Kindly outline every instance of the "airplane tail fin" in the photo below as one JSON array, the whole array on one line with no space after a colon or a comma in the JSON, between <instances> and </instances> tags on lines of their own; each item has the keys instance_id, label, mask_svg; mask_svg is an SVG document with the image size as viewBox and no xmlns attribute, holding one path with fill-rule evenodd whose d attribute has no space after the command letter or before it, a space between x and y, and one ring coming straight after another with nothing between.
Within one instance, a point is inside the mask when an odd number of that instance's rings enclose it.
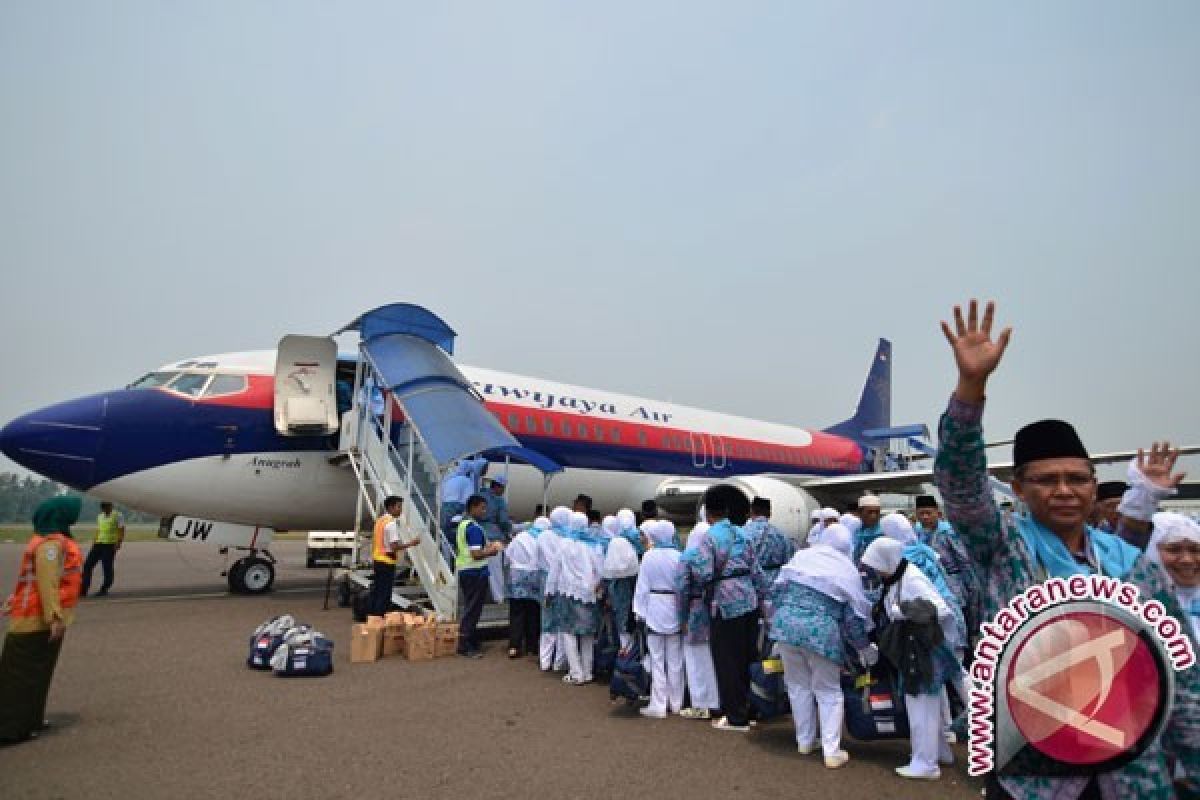
<instances>
[{"instance_id":1,"label":"airplane tail fin","mask_svg":"<svg viewBox=\"0 0 1200 800\"><path fill-rule=\"evenodd\" d=\"M881 338L860 397L854 416L826 429L826 433L843 436L862 443L865 438L862 432L874 429L889 428L891 424L891 398L892 346L890 341Z\"/></svg>"}]
</instances>

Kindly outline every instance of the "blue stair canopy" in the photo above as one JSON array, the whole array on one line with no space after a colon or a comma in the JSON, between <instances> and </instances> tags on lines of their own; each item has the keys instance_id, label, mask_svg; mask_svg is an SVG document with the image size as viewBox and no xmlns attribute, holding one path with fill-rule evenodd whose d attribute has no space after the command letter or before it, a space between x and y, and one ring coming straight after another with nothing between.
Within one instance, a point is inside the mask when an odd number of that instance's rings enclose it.
<instances>
[{"instance_id":1,"label":"blue stair canopy","mask_svg":"<svg viewBox=\"0 0 1200 800\"><path fill-rule=\"evenodd\" d=\"M495 458L508 456L531 465L544 473L562 472L562 466L537 451L524 446L504 428L488 410L449 356L455 334L443 321L424 309L406 304L394 304L365 314L343 330L358 330L363 338L363 349L381 383L392 391L432 452L441 469L459 458L479 453Z\"/></svg>"},{"instance_id":2,"label":"blue stair canopy","mask_svg":"<svg viewBox=\"0 0 1200 800\"><path fill-rule=\"evenodd\" d=\"M398 333L417 336L452 355L456 332L437 315L423 307L408 303L391 303L364 313L338 331L334 335L350 331L358 331L364 343L380 337Z\"/></svg>"}]
</instances>

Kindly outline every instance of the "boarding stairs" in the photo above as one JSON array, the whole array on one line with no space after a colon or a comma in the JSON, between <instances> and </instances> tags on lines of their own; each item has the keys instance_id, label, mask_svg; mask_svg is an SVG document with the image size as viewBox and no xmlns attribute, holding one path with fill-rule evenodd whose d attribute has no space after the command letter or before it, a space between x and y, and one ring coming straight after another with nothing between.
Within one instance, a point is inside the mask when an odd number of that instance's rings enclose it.
<instances>
[{"instance_id":1,"label":"boarding stairs","mask_svg":"<svg viewBox=\"0 0 1200 800\"><path fill-rule=\"evenodd\" d=\"M419 586L396 586L392 602L403 609L422 605L442 619L457 619L457 587L450 550L441 532L440 485L448 469L459 459L480 453L497 458L517 457L547 474L561 470L559 464L523 446L488 412L482 400L449 357L455 334L438 317L416 306L395 304L370 311L337 333L354 330L361 334L352 406L340 423L339 452L352 469L359 485L354 529L384 513L383 501L389 494L404 498L402 538L418 538L418 545L404 553ZM356 537L353 565L370 564L371 530ZM348 577L364 589L370 583L366 573L352 570Z\"/></svg>"}]
</instances>

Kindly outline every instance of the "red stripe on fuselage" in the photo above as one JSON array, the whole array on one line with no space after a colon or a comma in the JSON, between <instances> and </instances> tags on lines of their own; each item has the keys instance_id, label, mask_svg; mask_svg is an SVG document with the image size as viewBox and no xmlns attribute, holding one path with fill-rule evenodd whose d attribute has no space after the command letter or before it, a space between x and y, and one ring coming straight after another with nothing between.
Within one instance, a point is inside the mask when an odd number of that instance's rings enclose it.
<instances>
[{"instance_id":1,"label":"red stripe on fuselage","mask_svg":"<svg viewBox=\"0 0 1200 800\"><path fill-rule=\"evenodd\" d=\"M723 444L725 457L729 462L746 461L777 464L782 471L801 472L808 468L826 471L857 472L861 464L862 452L858 445L849 439L815 431L808 431L813 441L807 446L788 445L666 426L602 418L488 401L484 406L515 436L531 436L573 442L670 452L693 453L692 437L703 437L703 443L697 443L711 460L715 449ZM270 410L274 401L274 377L267 375L248 375L248 387L240 393L194 400L198 403Z\"/></svg>"}]
</instances>

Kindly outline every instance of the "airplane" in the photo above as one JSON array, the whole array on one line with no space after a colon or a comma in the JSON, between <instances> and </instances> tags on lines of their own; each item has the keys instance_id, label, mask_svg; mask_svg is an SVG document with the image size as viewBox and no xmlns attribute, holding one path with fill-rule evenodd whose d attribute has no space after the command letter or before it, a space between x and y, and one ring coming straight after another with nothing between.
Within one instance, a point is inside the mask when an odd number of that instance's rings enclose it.
<instances>
[{"instance_id":1,"label":"airplane","mask_svg":"<svg viewBox=\"0 0 1200 800\"><path fill-rule=\"evenodd\" d=\"M126 387L55 404L21 416L0 429L0 452L27 469L96 497L163 516L166 538L213 544L248 552L229 572L231 590L266 591L275 577L268 545L275 530L356 530L362 519L360 475L347 464L351 396L334 409L332 401L317 400L317 424L289 424L288 413L302 417L315 397L332 398L340 385L363 397L364 362L392 358L385 345L411 361L438 365L442 378L418 375L415 390L402 400L399 387L390 401L392 418L435 413L429 381L439 380L459 393L435 395L464 415L481 404L511 446L485 453L492 465L507 472L509 509L515 518L531 519L536 505L570 504L577 493L587 493L600 509L637 508L650 497L668 514L694 519L703 490L721 481L772 501L774 523L792 537L803 538L813 509L850 501L865 491L920 491L932 476L929 469L877 472L890 429L892 346L880 339L853 416L822 430L795 427L451 362L454 333L437 315L418 306L397 302L366 313L337 333L360 331L364 344L357 353L338 353L332 337L283 336L279 348L190 358L156 368ZM438 478L467 451L441 457Z\"/></svg>"}]
</instances>

